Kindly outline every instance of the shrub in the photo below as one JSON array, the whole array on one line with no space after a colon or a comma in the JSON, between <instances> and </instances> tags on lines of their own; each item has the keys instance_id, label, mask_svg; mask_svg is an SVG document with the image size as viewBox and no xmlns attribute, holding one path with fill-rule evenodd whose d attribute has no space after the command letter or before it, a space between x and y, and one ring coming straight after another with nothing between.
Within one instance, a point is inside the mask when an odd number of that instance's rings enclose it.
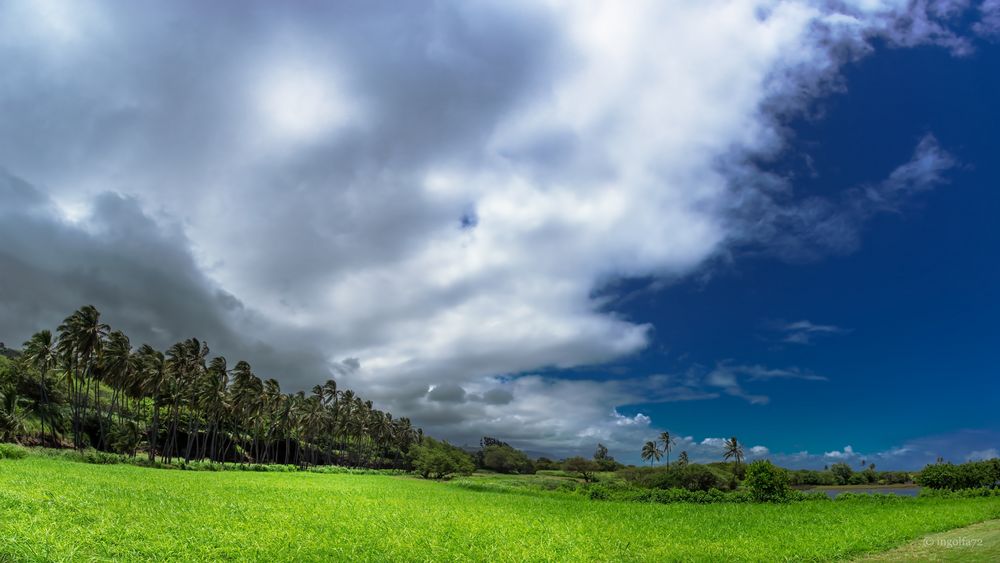
<instances>
[{"instance_id":1,"label":"shrub","mask_svg":"<svg viewBox=\"0 0 1000 563\"><path fill-rule=\"evenodd\" d=\"M416 472L425 478L438 479L444 479L455 474L471 474L475 468L472 458L462 450L443 441L438 441L428 437L424 439L422 444L411 448L412 464Z\"/></svg>"},{"instance_id":2,"label":"shrub","mask_svg":"<svg viewBox=\"0 0 1000 563\"><path fill-rule=\"evenodd\" d=\"M848 479L847 484L852 485L861 485L868 484L869 482L863 473L852 473Z\"/></svg>"},{"instance_id":3,"label":"shrub","mask_svg":"<svg viewBox=\"0 0 1000 563\"><path fill-rule=\"evenodd\" d=\"M788 471L789 481L789 485L810 485L814 486L823 485L832 485L836 484L836 480L833 474L828 471L819 471L804 469L806 470L792 470Z\"/></svg>"},{"instance_id":4,"label":"shrub","mask_svg":"<svg viewBox=\"0 0 1000 563\"><path fill-rule=\"evenodd\" d=\"M935 489L941 489L956 490L987 487L994 488L1000 485L1000 459L991 459L993 460L970 462L958 465L948 464L940 464L928 465L922 470L917 479L918 484Z\"/></svg>"},{"instance_id":5,"label":"shrub","mask_svg":"<svg viewBox=\"0 0 1000 563\"><path fill-rule=\"evenodd\" d=\"M560 464L546 457L539 457L534 463L535 469L539 471L544 470L557 470L561 468Z\"/></svg>"},{"instance_id":6,"label":"shrub","mask_svg":"<svg viewBox=\"0 0 1000 563\"><path fill-rule=\"evenodd\" d=\"M789 494L788 476L785 470L776 466L767 460L756 460L747 467L744 485L755 502L784 502L788 500Z\"/></svg>"},{"instance_id":7,"label":"shrub","mask_svg":"<svg viewBox=\"0 0 1000 563\"><path fill-rule=\"evenodd\" d=\"M627 481L639 487L655 489L669 489L678 488L692 490L707 491L711 489L735 489L736 483L733 475L709 466L697 464L690 464L682 466L643 468L632 468L619 471L618 475Z\"/></svg>"},{"instance_id":8,"label":"shrub","mask_svg":"<svg viewBox=\"0 0 1000 563\"><path fill-rule=\"evenodd\" d=\"M534 474L535 470L534 466L531 461L524 452L515 449L509 446L493 445L485 447L482 453L482 464L484 468L503 473Z\"/></svg>"},{"instance_id":9,"label":"shrub","mask_svg":"<svg viewBox=\"0 0 1000 563\"><path fill-rule=\"evenodd\" d=\"M752 500L748 493L741 491L724 491L717 489L710 489L706 491L682 489L683 488L652 489L601 483L589 485L579 491L592 500L655 503L665 504L674 503L692 503L701 504L724 503L739 503L748 502Z\"/></svg>"},{"instance_id":10,"label":"shrub","mask_svg":"<svg viewBox=\"0 0 1000 563\"><path fill-rule=\"evenodd\" d=\"M848 464L844 463L837 463L830 466L830 471L834 476L838 485L848 485L854 472Z\"/></svg>"},{"instance_id":11,"label":"shrub","mask_svg":"<svg viewBox=\"0 0 1000 563\"><path fill-rule=\"evenodd\" d=\"M574 457L568 459L563 462L563 468L565 471L575 473L581 476L586 482L590 482L594 481L599 467L596 462L580 457Z\"/></svg>"},{"instance_id":12,"label":"shrub","mask_svg":"<svg viewBox=\"0 0 1000 563\"><path fill-rule=\"evenodd\" d=\"M956 490L954 491L943 489L923 488L919 493L919 497L940 498L971 498L994 497L1000 497L1000 488L976 488Z\"/></svg>"},{"instance_id":13,"label":"shrub","mask_svg":"<svg viewBox=\"0 0 1000 563\"><path fill-rule=\"evenodd\" d=\"M21 446L14 444L0 443L0 459L23 459L28 455L28 451Z\"/></svg>"}]
</instances>

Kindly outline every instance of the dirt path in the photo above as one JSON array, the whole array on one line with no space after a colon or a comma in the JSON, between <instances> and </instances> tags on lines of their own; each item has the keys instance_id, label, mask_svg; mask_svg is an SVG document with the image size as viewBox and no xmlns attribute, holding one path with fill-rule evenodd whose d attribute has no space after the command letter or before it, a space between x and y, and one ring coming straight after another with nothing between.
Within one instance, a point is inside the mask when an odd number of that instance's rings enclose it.
<instances>
[{"instance_id":1,"label":"dirt path","mask_svg":"<svg viewBox=\"0 0 1000 563\"><path fill-rule=\"evenodd\" d=\"M863 558L857 561L931 561L992 562L1000 562L1000 520L991 520L966 527L929 535L895 549Z\"/></svg>"}]
</instances>

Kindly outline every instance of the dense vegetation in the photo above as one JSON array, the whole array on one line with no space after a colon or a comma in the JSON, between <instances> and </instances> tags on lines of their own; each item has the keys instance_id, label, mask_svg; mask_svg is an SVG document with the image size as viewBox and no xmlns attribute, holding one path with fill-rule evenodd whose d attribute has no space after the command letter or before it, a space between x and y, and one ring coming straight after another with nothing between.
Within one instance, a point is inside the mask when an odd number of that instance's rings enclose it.
<instances>
[{"instance_id":1,"label":"dense vegetation","mask_svg":"<svg viewBox=\"0 0 1000 563\"><path fill-rule=\"evenodd\" d=\"M934 489L945 489L953 491L966 489L987 488L995 489L1000 487L1000 459L992 459L990 460L970 462L958 465L945 463L934 464L926 466L920 473L918 481L921 485Z\"/></svg>"},{"instance_id":2,"label":"dense vegetation","mask_svg":"<svg viewBox=\"0 0 1000 563\"><path fill-rule=\"evenodd\" d=\"M400 467L409 463L408 450L422 439L422 431L413 427L407 418L396 418L375 408L351 391L340 389L332 378L313 387L311 392L283 393L276 379L261 379L244 360L231 367L223 356L211 357L208 344L193 338L175 344L163 353L146 344L135 349L127 336L102 322L98 309L86 305L66 318L55 333L41 330L24 343L22 354L0 354L0 441L94 449L136 457L140 451L147 453L149 461L170 464L176 459L306 465L329 464L374 467Z\"/></svg>"},{"instance_id":3,"label":"dense vegetation","mask_svg":"<svg viewBox=\"0 0 1000 563\"><path fill-rule=\"evenodd\" d=\"M126 465L96 466L33 456L24 459L0 461L0 560L370 560L489 560L493 561L580 560L830 560L891 548L930 532L940 531L1000 516L1000 497L964 499L921 498L893 500L860 497L824 502L711 504L649 504L588 501L584 495L471 490L458 480L445 484L403 477L338 474L158 471ZM531 481L548 476L491 474L490 478Z\"/></svg>"}]
</instances>

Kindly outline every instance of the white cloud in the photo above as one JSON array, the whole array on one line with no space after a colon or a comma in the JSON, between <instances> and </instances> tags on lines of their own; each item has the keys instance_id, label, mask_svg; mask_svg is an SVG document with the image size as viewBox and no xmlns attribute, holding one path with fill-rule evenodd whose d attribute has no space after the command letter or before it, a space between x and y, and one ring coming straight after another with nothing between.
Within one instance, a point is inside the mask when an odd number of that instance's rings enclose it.
<instances>
[{"instance_id":1,"label":"white cloud","mask_svg":"<svg viewBox=\"0 0 1000 563\"><path fill-rule=\"evenodd\" d=\"M651 422L651 418L641 413L638 413L632 417L622 415L615 410L613 414L616 420L616 424L620 426L630 426L634 425L641 426L649 426Z\"/></svg>"},{"instance_id":2,"label":"white cloud","mask_svg":"<svg viewBox=\"0 0 1000 563\"><path fill-rule=\"evenodd\" d=\"M871 51L870 40L887 36L895 45L939 44L962 54L968 44L946 29L953 12L944 4L865 0L842 3L748 0L739 2L570 2L495 4L326 5L302 12L274 3L251 4L239 18L220 8L201 6L196 14L178 3L140 7L64 2L37 5L18 1L1 6L0 51L6 67L0 82L0 164L29 179L79 217L104 192L127 194L140 209L130 215L182 228L183 259L196 265L194 277L235 307L214 314L229 349L262 359L279 346L323 356L345 385L442 436L467 439L493 432L527 447L566 451L600 439L623 445L648 433L654 422L636 415L625 425L615 407L644 402L708 399L723 393L766 404L768 397L744 388L776 379L823 380L805 370L722 364L696 383L665 375L611 382L505 375L607 362L645 349L654 328L609 312L594 294L609 281L633 275L672 279L689 275L715 257L741 247L848 249L871 214L899 208L905 197L938 184L952 161L930 136L920 141L913 159L881 182L852 191L842 201L797 200L791 187L747 162L780 154L786 144L784 120L837 86L841 64ZM307 373L302 364L275 371L288 388L305 387L329 374ZM188 338L187 324L158 314L163 334ZM108 298L109 314L134 315L145 307ZM50 279L73 279L71 273L52 268ZM155 263L159 258L136 253L129 259ZM349 370L337 360L357 358Z\"/></svg>"},{"instance_id":3,"label":"white cloud","mask_svg":"<svg viewBox=\"0 0 1000 563\"><path fill-rule=\"evenodd\" d=\"M973 27L977 34L989 38L995 39L1000 37L1000 0L986 0L979 6L979 21L976 22Z\"/></svg>"},{"instance_id":4,"label":"white cloud","mask_svg":"<svg viewBox=\"0 0 1000 563\"><path fill-rule=\"evenodd\" d=\"M818 336L824 335L841 334L849 331L834 325L817 324L807 320L801 320L796 322L775 324L774 329L781 334L781 342L796 344L809 344Z\"/></svg>"},{"instance_id":5,"label":"white cloud","mask_svg":"<svg viewBox=\"0 0 1000 563\"><path fill-rule=\"evenodd\" d=\"M847 459L857 457L851 445L846 445L841 452L836 450L827 452L824 455L825 457L839 459Z\"/></svg>"},{"instance_id":6,"label":"white cloud","mask_svg":"<svg viewBox=\"0 0 1000 563\"><path fill-rule=\"evenodd\" d=\"M996 448L990 448L988 449L972 451L966 458L967 461L974 461L1000 458L1000 451Z\"/></svg>"}]
</instances>

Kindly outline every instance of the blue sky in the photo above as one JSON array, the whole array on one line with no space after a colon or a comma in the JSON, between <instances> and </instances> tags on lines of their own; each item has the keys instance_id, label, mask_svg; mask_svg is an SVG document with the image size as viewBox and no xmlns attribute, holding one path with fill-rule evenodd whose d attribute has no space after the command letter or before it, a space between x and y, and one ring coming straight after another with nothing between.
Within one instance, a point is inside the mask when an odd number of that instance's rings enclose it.
<instances>
[{"instance_id":1,"label":"blue sky","mask_svg":"<svg viewBox=\"0 0 1000 563\"><path fill-rule=\"evenodd\" d=\"M736 435L753 455L800 467L866 459L885 467L916 468L940 455L955 461L994 455L1000 446L995 378L997 297L998 126L1000 122L1000 0L813 0L437 3L366 2L297 6L264 2L140 4L16 0L0 5L0 202L0 342L20 342L89 302L138 341L162 347L193 335L294 391L331 377L434 434L465 445L491 434L532 452L560 456L591 452L599 441L624 461L637 461L641 443L669 429L695 460L718 459L721 439Z\"/></svg>"},{"instance_id":2,"label":"blue sky","mask_svg":"<svg viewBox=\"0 0 1000 563\"><path fill-rule=\"evenodd\" d=\"M912 148L914 140L931 131L960 164L947 175L947 184L908 203L899 212L880 215L865 226L859 247L852 252L801 261L745 256L713 271L709 278L688 280L643 295L614 309L632 319L656 324L655 345L621 365L631 371L677 371L696 365L713 368L721 356L739 364L797 366L828 378L826 382L778 381L759 388L771 398L767 405L754 405L735 397L724 397L708 408L702 401L632 405L621 412L643 412L670 425L678 433L738 434L785 452L816 449L816 444L850 443L855 450L881 452L918 437L977 429L997 430L997 328L1000 242L995 223L1000 204L1000 145L995 134L1000 123L1000 47L983 44L973 56L956 58L935 48L884 49L844 70L846 90L823 98L821 118L796 120L792 125L798 146L779 163L797 175L808 155L811 166L796 187L826 195L883 178ZM802 331L802 320L821 328Z\"/></svg>"}]
</instances>

